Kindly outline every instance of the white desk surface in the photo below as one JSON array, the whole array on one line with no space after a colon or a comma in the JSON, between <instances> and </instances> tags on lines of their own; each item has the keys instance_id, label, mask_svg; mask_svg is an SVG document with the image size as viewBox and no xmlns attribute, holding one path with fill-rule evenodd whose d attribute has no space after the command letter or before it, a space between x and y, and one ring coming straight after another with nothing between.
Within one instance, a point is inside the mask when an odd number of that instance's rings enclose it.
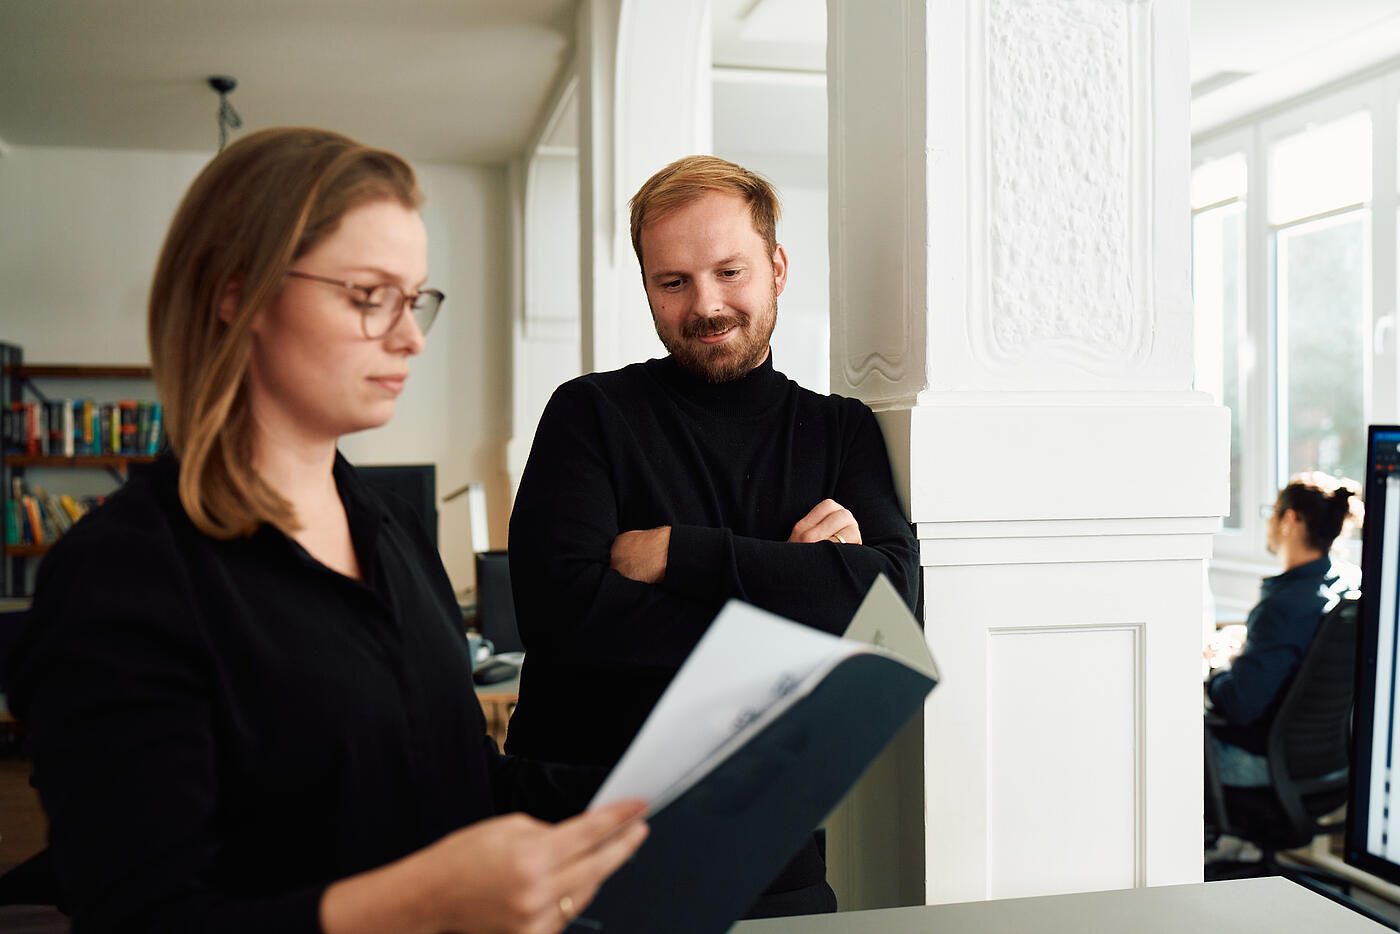
<instances>
[{"instance_id":1,"label":"white desk surface","mask_svg":"<svg viewBox=\"0 0 1400 934\"><path fill-rule=\"evenodd\" d=\"M1195 884L867 911L740 922L730 934L1002 934L1120 934L1196 934L1200 932L1338 934L1378 934L1389 929L1280 876Z\"/></svg>"}]
</instances>

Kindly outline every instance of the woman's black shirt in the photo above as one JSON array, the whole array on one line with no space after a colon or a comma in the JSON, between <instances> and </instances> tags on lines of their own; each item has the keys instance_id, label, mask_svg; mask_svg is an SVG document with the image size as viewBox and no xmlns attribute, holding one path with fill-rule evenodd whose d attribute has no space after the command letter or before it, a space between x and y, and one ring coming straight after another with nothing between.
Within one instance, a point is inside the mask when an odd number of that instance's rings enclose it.
<instances>
[{"instance_id":1,"label":"woman's black shirt","mask_svg":"<svg viewBox=\"0 0 1400 934\"><path fill-rule=\"evenodd\" d=\"M138 473L100 509L74 526L41 564L32 617L9 668L10 702L26 732L35 768L33 779L50 820L50 849L78 931L318 931L318 901L329 882L389 862L464 826L510 808L555 818L579 809L587 789L563 790L560 772L498 755L473 690L459 608L436 551L406 504L381 501L338 455L334 471L364 579L363 583L328 569L277 528L266 524L250 537L223 542L204 535L191 524L177 497L178 464L169 457Z\"/></svg>"}]
</instances>

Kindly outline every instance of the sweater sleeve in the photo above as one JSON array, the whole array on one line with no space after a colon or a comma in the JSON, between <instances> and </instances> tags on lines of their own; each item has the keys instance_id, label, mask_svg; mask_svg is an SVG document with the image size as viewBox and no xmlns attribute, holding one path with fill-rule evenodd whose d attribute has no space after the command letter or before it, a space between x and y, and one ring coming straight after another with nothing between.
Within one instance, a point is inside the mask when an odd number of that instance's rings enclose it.
<instances>
[{"instance_id":1,"label":"sweater sleeve","mask_svg":"<svg viewBox=\"0 0 1400 934\"><path fill-rule=\"evenodd\" d=\"M673 527L666 575L662 588L698 600L705 594L720 592L825 631L841 634L875 578L883 572L912 609L918 593L918 545L895 492L884 438L872 413L861 403L847 400L852 412L849 429L839 441L843 446L840 474L830 497L850 511L860 527L863 545L832 542L794 543L736 535L726 529L680 526Z\"/></svg>"},{"instance_id":2,"label":"sweater sleeve","mask_svg":"<svg viewBox=\"0 0 1400 934\"><path fill-rule=\"evenodd\" d=\"M187 624L194 605L168 541L126 527L98 537L79 525L42 564L30 623L10 663L9 682L13 705L26 730L36 784L49 820L49 850L75 931L319 932L320 885L262 898L218 891L207 881L219 855L215 747L200 647Z\"/></svg>"},{"instance_id":3,"label":"sweater sleeve","mask_svg":"<svg viewBox=\"0 0 1400 934\"><path fill-rule=\"evenodd\" d=\"M841 632L878 572L886 573L912 606L917 592L917 552L913 534L894 493L888 457L874 416L861 405L845 436L832 439L843 446L841 473L831 496L852 511L860 524L865 545L797 544L736 535L728 529L673 525L665 579L657 586L630 580L609 568L611 544L620 532L616 481L597 408L568 385L557 392L542 416L512 514L510 541L511 571L519 624L527 648L545 647L593 662L677 668L726 599L734 597L826 631Z\"/></svg>"},{"instance_id":4,"label":"sweater sleeve","mask_svg":"<svg viewBox=\"0 0 1400 934\"><path fill-rule=\"evenodd\" d=\"M1208 684L1208 692L1215 709L1232 725L1247 726L1259 719L1270 706L1301 661L1302 653L1296 641L1288 638L1285 617L1269 604L1260 604L1255 611L1256 615L1251 619L1243 652L1235 659L1230 668L1215 675Z\"/></svg>"},{"instance_id":5,"label":"sweater sleeve","mask_svg":"<svg viewBox=\"0 0 1400 934\"><path fill-rule=\"evenodd\" d=\"M484 740L488 748L488 759L495 806L498 813L522 811L542 820L558 821L583 812L610 770L603 766L550 763L500 753L493 739L487 735Z\"/></svg>"},{"instance_id":6,"label":"sweater sleeve","mask_svg":"<svg viewBox=\"0 0 1400 934\"><path fill-rule=\"evenodd\" d=\"M542 415L512 511L509 534L510 571L519 630L528 653L540 648L597 663L678 668L723 602L719 593L702 599L626 578L610 567L611 545L620 532L618 498L599 411L572 383L557 389Z\"/></svg>"}]
</instances>

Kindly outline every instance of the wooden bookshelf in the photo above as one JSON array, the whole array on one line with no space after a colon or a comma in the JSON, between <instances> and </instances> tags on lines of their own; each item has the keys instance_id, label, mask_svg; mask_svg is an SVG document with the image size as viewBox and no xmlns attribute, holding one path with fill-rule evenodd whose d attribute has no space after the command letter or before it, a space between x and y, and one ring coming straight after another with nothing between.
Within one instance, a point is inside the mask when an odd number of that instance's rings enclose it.
<instances>
[{"instance_id":1,"label":"wooden bookshelf","mask_svg":"<svg viewBox=\"0 0 1400 934\"><path fill-rule=\"evenodd\" d=\"M133 365L100 365L25 364L17 366L6 365L3 370L4 374L19 379L42 378L102 379L150 379L152 374L149 366Z\"/></svg>"},{"instance_id":2,"label":"wooden bookshelf","mask_svg":"<svg viewBox=\"0 0 1400 934\"><path fill-rule=\"evenodd\" d=\"M150 455L82 455L74 456L52 455L26 455L13 454L2 457L5 466L16 467L91 468L124 470L128 465L154 462L157 457Z\"/></svg>"},{"instance_id":3,"label":"wooden bookshelf","mask_svg":"<svg viewBox=\"0 0 1400 934\"><path fill-rule=\"evenodd\" d=\"M0 406L9 414L12 403L49 404L52 396L67 396L66 392L52 393L44 381L57 381L60 389L87 388L86 383L109 381L152 382L152 371L148 365L69 363L27 363L19 346L0 342ZM117 486L126 481L130 465L151 463L157 459L154 455L110 453L79 455L13 453L0 456L0 512L8 519L15 480L32 468L68 471L106 471ZM0 594L15 596L21 595L34 565L54 545L52 538L46 544L4 544L0 564ZM113 387L112 394L129 395L135 387Z\"/></svg>"},{"instance_id":4,"label":"wooden bookshelf","mask_svg":"<svg viewBox=\"0 0 1400 934\"><path fill-rule=\"evenodd\" d=\"M9 557L36 557L44 554L52 548L52 543L44 543L46 544L4 545L4 554Z\"/></svg>"}]
</instances>

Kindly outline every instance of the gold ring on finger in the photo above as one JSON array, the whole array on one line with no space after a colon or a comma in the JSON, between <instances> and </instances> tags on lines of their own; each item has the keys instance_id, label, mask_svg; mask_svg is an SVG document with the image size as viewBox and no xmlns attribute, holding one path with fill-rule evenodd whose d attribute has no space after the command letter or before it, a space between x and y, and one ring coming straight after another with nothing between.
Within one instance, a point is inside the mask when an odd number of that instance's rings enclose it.
<instances>
[{"instance_id":1,"label":"gold ring on finger","mask_svg":"<svg viewBox=\"0 0 1400 934\"><path fill-rule=\"evenodd\" d=\"M573 899L567 894L560 897L558 901L558 907L563 919L567 922L571 922L575 916L575 908Z\"/></svg>"}]
</instances>

